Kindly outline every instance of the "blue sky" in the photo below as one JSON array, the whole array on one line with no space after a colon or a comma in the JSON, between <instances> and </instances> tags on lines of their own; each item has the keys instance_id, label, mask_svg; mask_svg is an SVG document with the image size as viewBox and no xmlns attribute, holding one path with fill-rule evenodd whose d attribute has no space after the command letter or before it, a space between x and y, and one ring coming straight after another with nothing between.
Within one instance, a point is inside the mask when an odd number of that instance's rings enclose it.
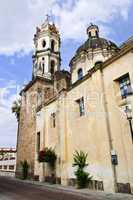
<instances>
[{"instance_id":1,"label":"blue sky","mask_svg":"<svg viewBox=\"0 0 133 200\"><path fill-rule=\"evenodd\" d=\"M87 26L92 22L99 25L101 36L114 41L119 45L133 35L133 0L111 0L107 4L107 0L68 0L64 1L60 0L50 0L46 1L42 0L25 0L21 1L15 0L11 1L9 0L5 0L1 4L0 11L1 15L0 20L0 147L15 146L16 142L16 132L17 124L14 116L11 112L11 105L23 84L27 82L31 79L32 67L33 35L37 26L40 26L44 21L46 13L51 13L52 17L60 31L62 41L61 45L62 67L63 68L69 69L68 65L71 58L78 47L81 44L87 39L86 30Z\"/></svg>"}]
</instances>

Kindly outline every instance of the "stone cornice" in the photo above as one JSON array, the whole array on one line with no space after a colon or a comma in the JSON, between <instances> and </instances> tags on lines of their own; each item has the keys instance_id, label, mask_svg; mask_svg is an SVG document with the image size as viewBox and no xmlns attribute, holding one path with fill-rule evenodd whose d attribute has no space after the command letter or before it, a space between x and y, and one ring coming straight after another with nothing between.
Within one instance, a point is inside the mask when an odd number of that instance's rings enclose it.
<instances>
[{"instance_id":1,"label":"stone cornice","mask_svg":"<svg viewBox=\"0 0 133 200\"><path fill-rule=\"evenodd\" d=\"M46 102L41 106L39 106L41 107L37 109L37 112L41 110L41 108L42 108L49 105L50 104L58 99L61 94L68 91L68 90L64 88L60 91L58 91L60 92L56 94Z\"/></svg>"},{"instance_id":2,"label":"stone cornice","mask_svg":"<svg viewBox=\"0 0 133 200\"><path fill-rule=\"evenodd\" d=\"M58 51L56 51L52 52L50 48L46 48L48 49L38 50L37 50L33 56L34 57L39 53L47 53L47 52L58 55L59 54L61 53Z\"/></svg>"},{"instance_id":3,"label":"stone cornice","mask_svg":"<svg viewBox=\"0 0 133 200\"><path fill-rule=\"evenodd\" d=\"M107 67L107 66L115 61L127 53L131 51L133 51L133 40L130 44L126 44L122 47L124 48L120 48L122 49L110 58L104 62L103 61L102 68Z\"/></svg>"},{"instance_id":4,"label":"stone cornice","mask_svg":"<svg viewBox=\"0 0 133 200\"><path fill-rule=\"evenodd\" d=\"M21 90L20 95L22 95L22 93L27 91L31 86L32 88L32 85L38 81L41 81L45 83L46 82L52 83L52 81L48 79L41 77L38 76L36 77L32 80Z\"/></svg>"}]
</instances>

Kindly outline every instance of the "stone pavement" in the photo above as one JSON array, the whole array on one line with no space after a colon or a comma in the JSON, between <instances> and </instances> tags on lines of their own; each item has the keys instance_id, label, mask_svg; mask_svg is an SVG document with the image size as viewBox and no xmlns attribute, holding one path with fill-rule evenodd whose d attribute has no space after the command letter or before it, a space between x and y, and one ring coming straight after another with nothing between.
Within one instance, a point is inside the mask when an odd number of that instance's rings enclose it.
<instances>
[{"instance_id":1,"label":"stone pavement","mask_svg":"<svg viewBox=\"0 0 133 200\"><path fill-rule=\"evenodd\" d=\"M16 179L18 181L35 185L39 185L42 188L47 188L52 190L65 192L68 193L76 195L74 194L76 194L82 197L86 197L88 196L93 198L91 199L104 200L133 200L133 195L120 193L108 193L101 191L96 191L88 189L77 189L71 186L64 186L57 184L51 184L44 182L32 181L28 180L24 180Z\"/></svg>"}]
</instances>

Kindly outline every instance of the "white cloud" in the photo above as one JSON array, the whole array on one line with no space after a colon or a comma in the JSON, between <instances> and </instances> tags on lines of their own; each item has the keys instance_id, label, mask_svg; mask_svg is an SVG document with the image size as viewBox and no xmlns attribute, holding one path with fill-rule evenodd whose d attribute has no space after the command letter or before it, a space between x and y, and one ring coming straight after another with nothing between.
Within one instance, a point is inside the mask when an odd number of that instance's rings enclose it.
<instances>
[{"instance_id":1,"label":"white cloud","mask_svg":"<svg viewBox=\"0 0 133 200\"><path fill-rule=\"evenodd\" d=\"M2 87L0 87L0 123L0 147L15 147L16 145L17 125L17 122L15 116L11 111L12 104L13 102L17 97L18 86L16 86L15 81L11 81L13 80L6 82L6 85Z\"/></svg>"},{"instance_id":2,"label":"white cloud","mask_svg":"<svg viewBox=\"0 0 133 200\"><path fill-rule=\"evenodd\" d=\"M12 54L19 51L22 55L29 52L33 46L33 41L32 39L35 31L35 27L43 23L46 13L52 11L55 17L55 20L58 24L60 28L62 35L63 39L76 39L80 40L84 36L85 38L85 27L91 22L93 22L101 25L100 29L102 29L106 35L109 29L105 24L109 22L119 16L126 20L128 17L128 10L132 3L132 0L109 0L111 1L103 0L68 0L64 1L60 0L25 0L21 1L15 0L5 0L1 2L0 11L1 15L0 20L0 54Z\"/></svg>"},{"instance_id":3,"label":"white cloud","mask_svg":"<svg viewBox=\"0 0 133 200\"><path fill-rule=\"evenodd\" d=\"M56 16L58 20L57 20L64 38L67 39L67 38L76 39L81 39L86 36L85 35L85 27L86 27L92 22L100 25L100 29L101 29L104 35L108 35L109 30L110 32L110 27L108 27L109 23L110 22L118 17L124 18L122 19L125 20L128 18L128 10L131 5L133 2L132 0L113 0L109 1L105 0L76 0L72 2L74 2L74 6L72 9L71 4L72 1L68 1L61 6L56 4L56 8L55 6L53 11Z\"/></svg>"},{"instance_id":4,"label":"white cloud","mask_svg":"<svg viewBox=\"0 0 133 200\"><path fill-rule=\"evenodd\" d=\"M28 52L32 49L33 41L32 39L35 31L36 26L41 23L43 23L46 14L50 9L55 0L50 0L46 1L42 0L24 0L20 1L16 0L5 0L1 2L0 9L0 53L7 54L11 54L16 52L19 51L27 53Z\"/></svg>"},{"instance_id":5,"label":"white cloud","mask_svg":"<svg viewBox=\"0 0 133 200\"><path fill-rule=\"evenodd\" d=\"M17 128L17 123L15 118L9 109L0 107L0 119L1 117L0 124L0 147L14 147L16 146L16 142Z\"/></svg>"}]
</instances>

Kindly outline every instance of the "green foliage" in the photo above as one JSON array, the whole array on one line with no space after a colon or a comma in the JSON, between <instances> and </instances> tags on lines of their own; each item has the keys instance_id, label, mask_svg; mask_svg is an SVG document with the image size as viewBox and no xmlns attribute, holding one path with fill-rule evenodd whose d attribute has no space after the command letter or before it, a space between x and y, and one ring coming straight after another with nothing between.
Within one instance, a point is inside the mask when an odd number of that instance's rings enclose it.
<instances>
[{"instance_id":1,"label":"green foliage","mask_svg":"<svg viewBox=\"0 0 133 200\"><path fill-rule=\"evenodd\" d=\"M87 172L86 172L82 169L78 168L76 172L75 173L77 180L78 189L79 188L84 188L88 185L89 181L93 178L89 176L91 175Z\"/></svg>"},{"instance_id":2,"label":"green foliage","mask_svg":"<svg viewBox=\"0 0 133 200\"><path fill-rule=\"evenodd\" d=\"M0 153L0 160L4 159L5 152L2 150Z\"/></svg>"},{"instance_id":3,"label":"green foliage","mask_svg":"<svg viewBox=\"0 0 133 200\"><path fill-rule=\"evenodd\" d=\"M49 163L51 167L54 167L55 165L55 161L56 163L57 156L55 152L52 148L45 148L45 149L39 152L38 158L39 162L45 162Z\"/></svg>"},{"instance_id":4,"label":"green foliage","mask_svg":"<svg viewBox=\"0 0 133 200\"><path fill-rule=\"evenodd\" d=\"M77 150L74 155L74 159L73 157L74 160L73 167L77 167L77 171L76 169L75 174L77 182L78 188L85 188L88 184L89 182L92 178L89 173L84 171L84 168L88 166L88 164L86 162L88 154L86 154L82 151L78 152Z\"/></svg>"},{"instance_id":5,"label":"green foliage","mask_svg":"<svg viewBox=\"0 0 133 200\"><path fill-rule=\"evenodd\" d=\"M12 113L15 113L15 115L18 121L19 121L20 112L21 100L16 100L15 102L14 100L11 110L12 108Z\"/></svg>"},{"instance_id":6,"label":"green foliage","mask_svg":"<svg viewBox=\"0 0 133 200\"><path fill-rule=\"evenodd\" d=\"M0 152L1 157L2 156L4 156L4 154L5 154L3 150Z\"/></svg>"},{"instance_id":7,"label":"green foliage","mask_svg":"<svg viewBox=\"0 0 133 200\"><path fill-rule=\"evenodd\" d=\"M87 164L86 161L88 154L86 154L82 151L78 152L77 150L74 155L74 160L73 167L76 166L81 169L82 169L87 166L89 165Z\"/></svg>"},{"instance_id":8,"label":"green foliage","mask_svg":"<svg viewBox=\"0 0 133 200\"><path fill-rule=\"evenodd\" d=\"M29 165L27 161L25 160L23 161L20 162L20 163L22 167L22 177L23 179L27 179L28 175Z\"/></svg>"}]
</instances>

